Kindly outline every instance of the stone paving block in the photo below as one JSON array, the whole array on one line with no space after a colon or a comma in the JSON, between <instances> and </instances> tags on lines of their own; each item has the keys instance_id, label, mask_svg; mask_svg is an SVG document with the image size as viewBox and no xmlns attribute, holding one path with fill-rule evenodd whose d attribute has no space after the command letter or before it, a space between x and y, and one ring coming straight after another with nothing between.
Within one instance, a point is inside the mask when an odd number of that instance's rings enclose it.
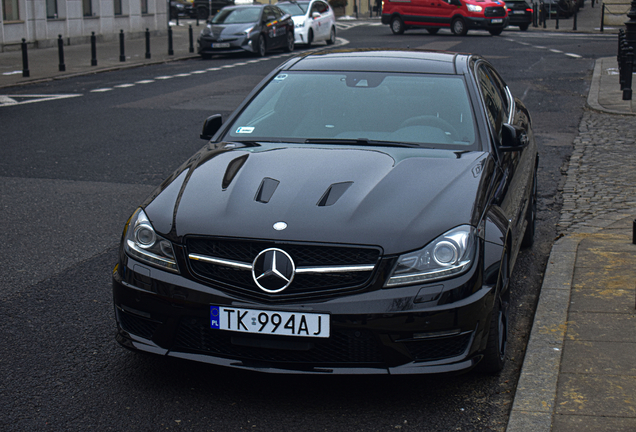
<instances>
[{"instance_id":1,"label":"stone paving block","mask_svg":"<svg viewBox=\"0 0 636 432\"><path fill-rule=\"evenodd\" d=\"M552 415L550 413L536 412L512 411L506 431L507 432L551 432Z\"/></svg>"},{"instance_id":2,"label":"stone paving block","mask_svg":"<svg viewBox=\"0 0 636 432\"><path fill-rule=\"evenodd\" d=\"M541 373L522 373L517 385L513 407L513 411L542 412L551 414L553 412L554 402L556 397L558 374L558 370L545 370Z\"/></svg>"},{"instance_id":3,"label":"stone paving block","mask_svg":"<svg viewBox=\"0 0 636 432\"><path fill-rule=\"evenodd\" d=\"M632 417L636 415L636 377L630 376L611 376L561 373L557 390L556 414L574 414L594 416L625 417Z\"/></svg>"},{"instance_id":4,"label":"stone paving block","mask_svg":"<svg viewBox=\"0 0 636 432\"><path fill-rule=\"evenodd\" d=\"M570 295L570 312L593 312L616 313L628 314L636 312L635 306L636 304L636 282L634 282L631 289L621 288L589 288L585 289L579 288L574 288Z\"/></svg>"},{"instance_id":5,"label":"stone paving block","mask_svg":"<svg viewBox=\"0 0 636 432\"><path fill-rule=\"evenodd\" d=\"M632 245L634 248L633 252L621 251L616 251L612 249L604 248L581 248L577 254L576 265L577 268L581 267L614 270L620 272L632 273L636 279L636 245Z\"/></svg>"},{"instance_id":6,"label":"stone paving block","mask_svg":"<svg viewBox=\"0 0 636 432\"><path fill-rule=\"evenodd\" d=\"M561 373L572 373L602 375L613 375L636 376L636 343L629 343L586 341L570 341L566 340L563 349L563 354L561 364Z\"/></svg>"},{"instance_id":7,"label":"stone paving block","mask_svg":"<svg viewBox=\"0 0 636 432\"><path fill-rule=\"evenodd\" d=\"M576 255L574 252L553 252L550 255L544 276L543 287L554 289L564 289L569 290L571 285L573 275L573 271Z\"/></svg>"},{"instance_id":8,"label":"stone paving block","mask_svg":"<svg viewBox=\"0 0 636 432\"><path fill-rule=\"evenodd\" d=\"M599 267L585 268L576 268L572 282L572 287L576 289L606 289L611 290L626 289L630 289L634 287L636 283L636 274L630 270L629 272L621 271Z\"/></svg>"},{"instance_id":9,"label":"stone paving block","mask_svg":"<svg viewBox=\"0 0 636 432\"><path fill-rule=\"evenodd\" d=\"M570 294L569 291L563 290L542 288L540 299L535 314L534 322L529 342L529 351L531 347L560 347L564 338L567 327L566 325Z\"/></svg>"},{"instance_id":10,"label":"stone paving block","mask_svg":"<svg viewBox=\"0 0 636 432\"><path fill-rule=\"evenodd\" d=\"M587 415L561 415L559 414L554 416L552 427L552 431L565 432L632 432L636 431L636 418L615 417L599 416L595 417ZM531 432L534 429L524 429Z\"/></svg>"},{"instance_id":11,"label":"stone paving block","mask_svg":"<svg viewBox=\"0 0 636 432\"><path fill-rule=\"evenodd\" d=\"M597 313L571 312L568 318L566 336L566 340L620 342L625 342L636 343L636 317L632 314Z\"/></svg>"}]
</instances>

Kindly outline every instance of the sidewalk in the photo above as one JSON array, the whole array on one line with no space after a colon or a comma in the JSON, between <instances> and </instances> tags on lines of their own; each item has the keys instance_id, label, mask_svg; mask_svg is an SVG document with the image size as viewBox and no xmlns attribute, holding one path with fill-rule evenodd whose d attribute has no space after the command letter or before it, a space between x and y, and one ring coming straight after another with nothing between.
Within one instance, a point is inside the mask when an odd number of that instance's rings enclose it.
<instances>
[{"instance_id":1,"label":"sidewalk","mask_svg":"<svg viewBox=\"0 0 636 432\"><path fill-rule=\"evenodd\" d=\"M632 244L632 222L636 217L636 106L633 101L623 101L618 81L616 57L597 59L587 103L593 110L585 113L570 161L563 196L564 203L559 228L564 234L553 246L546 270L532 330L508 425L507 432L561 432L636 431L636 245ZM36 82L194 57L196 53L189 53L188 29L192 25L194 44L202 27L192 20L185 20L173 28L173 55L168 55L168 36L152 38L151 43L151 59L145 59L145 39L125 40L126 62L120 62L119 41L99 44L97 48L98 66L91 66L90 45L64 46L66 72L58 72L58 48L29 49L29 78L22 78L22 57L20 51L0 53L0 89ZM577 33L599 33L601 6L591 8L587 1L577 18ZM560 20L560 32L572 32L573 20ZM553 20L547 22L547 28L530 28L528 32L557 31ZM605 33L615 33L618 29L605 27Z\"/></svg>"}]
</instances>

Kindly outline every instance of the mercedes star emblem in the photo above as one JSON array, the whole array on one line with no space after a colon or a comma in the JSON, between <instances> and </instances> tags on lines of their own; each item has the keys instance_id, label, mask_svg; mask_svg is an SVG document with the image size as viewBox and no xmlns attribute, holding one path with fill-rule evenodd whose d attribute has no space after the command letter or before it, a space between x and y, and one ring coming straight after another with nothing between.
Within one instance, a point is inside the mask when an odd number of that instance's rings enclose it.
<instances>
[{"instance_id":1,"label":"mercedes star emblem","mask_svg":"<svg viewBox=\"0 0 636 432\"><path fill-rule=\"evenodd\" d=\"M252 265L252 275L255 282L259 288L267 293L277 293L282 291L288 287L292 283L295 273L295 265L289 254L282 250L277 248L269 248L260 252L255 259Z\"/></svg>"},{"instance_id":2,"label":"mercedes star emblem","mask_svg":"<svg viewBox=\"0 0 636 432\"><path fill-rule=\"evenodd\" d=\"M287 223L283 222L284 221L279 221L274 224L273 227L275 230L279 231L283 230L287 228Z\"/></svg>"}]
</instances>

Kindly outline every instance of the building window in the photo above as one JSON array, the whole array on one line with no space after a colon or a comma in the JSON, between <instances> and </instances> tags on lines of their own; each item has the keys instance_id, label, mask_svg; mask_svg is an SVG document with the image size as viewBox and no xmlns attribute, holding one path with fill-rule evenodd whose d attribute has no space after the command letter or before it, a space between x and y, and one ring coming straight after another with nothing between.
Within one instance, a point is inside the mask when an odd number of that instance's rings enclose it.
<instances>
[{"instance_id":1,"label":"building window","mask_svg":"<svg viewBox=\"0 0 636 432\"><path fill-rule=\"evenodd\" d=\"M92 0L82 0L83 16L86 17L91 16L93 15L92 6Z\"/></svg>"},{"instance_id":2,"label":"building window","mask_svg":"<svg viewBox=\"0 0 636 432\"><path fill-rule=\"evenodd\" d=\"M19 15L18 0L2 0L3 18L4 21L19 21Z\"/></svg>"},{"instance_id":3,"label":"building window","mask_svg":"<svg viewBox=\"0 0 636 432\"><path fill-rule=\"evenodd\" d=\"M144 14L148 14L148 0L141 0L141 13Z\"/></svg>"},{"instance_id":4,"label":"building window","mask_svg":"<svg viewBox=\"0 0 636 432\"><path fill-rule=\"evenodd\" d=\"M57 1L58 0L46 0L46 7L47 19L54 19L58 18Z\"/></svg>"},{"instance_id":5,"label":"building window","mask_svg":"<svg viewBox=\"0 0 636 432\"><path fill-rule=\"evenodd\" d=\"M114 0L114 15L122 15L122 0Z\"/></svg>"}]
</instances>

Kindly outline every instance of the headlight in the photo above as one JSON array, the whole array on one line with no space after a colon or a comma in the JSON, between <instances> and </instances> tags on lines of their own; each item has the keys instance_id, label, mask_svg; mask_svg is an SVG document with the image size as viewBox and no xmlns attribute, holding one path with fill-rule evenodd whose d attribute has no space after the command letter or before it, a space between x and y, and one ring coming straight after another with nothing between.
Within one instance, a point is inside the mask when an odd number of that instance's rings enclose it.
<instances>
[{"instance_id":1,"label":"headlight","mask_svg":"<svg viewBox=\"0 0 636 432\"><path fill-rule=\"evenodd\" d=\"M249 37L250 33L253 31L254 27L251 27L242 32L245 36ZM241 34L240 32L239 34Z\"/></svg>"},{"instance_id":2,"label":"headlight","mask_svg":"<svg viewBox=\"0 0 636 432\"><path fill-rule=\"evenodd\" d=\"M210 34L211 32L211 26L208 25L203 28L201 32L201 35L205 36Z\"/></svg>"},{"instance_id":3,"label":"headlight","mask_svg":"<svg viewBox=\"0 0 636 432\"><path fill-rule=\"evenodd\" d=\"M127 254L136 259L160 268L177 273L179 272L175 258L172 243L168 240L156 234L144 211L139 207L128 221L124 229L124 249Z\"/></svg>"},{"instance_id":4,"label":"headlight","mask_svg":"<svg viewBox=\"0 0 636 432\"><path fill-rule=\"evenodd\" d=\"M468 11L473 12L480 12L482 11L482 7L477 5L475 5L467 4L467 7Z\"/></svg>"},{"instance_id":5,"label":"headlight","mask_svg":"<svg viewBox=\"0 0 636 432\"><path fill-rule=\"evenodd\" d=\"M427 282L460 274L468 270L474 260L477 234L475 228L466 224L449 231L436 239L421 250L401 255L393 269L384 287L392 287Z\"/></svg>"},{"instance_id":6,"label":"headlight","mask_svg":"<svg viewBox=\"0 0 636 432\"><path fill-rule=\"evenodd\" d=\"M298 22L295 24L295 28L303 28L305 26L305 22L304 21L302 22Z\"/></svg>"}]
</instances>

